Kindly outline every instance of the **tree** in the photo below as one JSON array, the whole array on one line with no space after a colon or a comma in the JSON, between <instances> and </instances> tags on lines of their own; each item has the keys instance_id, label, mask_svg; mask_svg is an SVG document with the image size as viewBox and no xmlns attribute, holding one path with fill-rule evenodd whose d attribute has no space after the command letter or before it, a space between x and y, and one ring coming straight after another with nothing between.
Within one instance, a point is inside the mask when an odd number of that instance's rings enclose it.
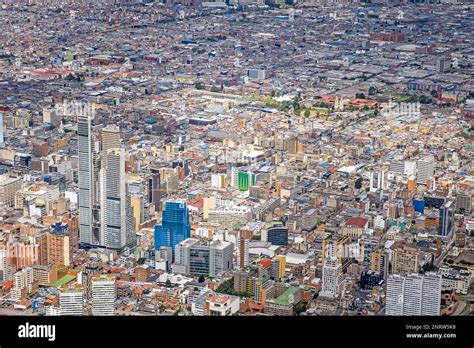
<instances>
[{"instance_id":1,"label":"tree","mask_svg":"<svg viewBox=\"0 0 474 348\"><path fill-rule=\"evenodd\" d=\"M200 275L198 279L198 282L201 283L205 282L205 277L202 275Z\"/></svg>"},{"instance_id":2,"label":"tree","mask_svg":"<svg viewBox=\"0 0 474 348\"><path fill-rule=\"evenodd\" d=\"M377 91L375 87L371 86L370 85L368 92L369 95L374 95Z\"/></svg>"},{"instance_id":3,"label":"tree","mask_svg":"<svg viewBox=\"0 0 474 348\"><path fill-rule=\"evenodd\" d=\"M310 110L306 109L304 112L304 116L307 117L309 117L311 114Z\"/></svg>"},{"instance_id":4,"label":"tree","mask_svg":"<svg viewBox=\"0 0 474 348\"><path fill-rule=\"evenodd\" d=\"M356 93L355 97L356 95L356 98L362 99L365 99L366 98L364 93Z\"/></svg>"},{"instance_id":5,"label":"tree","mask_svg":"<svg viewBox=\"0 0 474 348\"><path fill-rule=\"evenodd\" d=\"M354 188L355 187L357 189L361 189L363 180L360 176L355 182Z\"/></svg>"},{"instance_id":6,"label":"tree","mask_svg":"<svg viewBox=\"0 0 474 348\"><path fill-rule=\"evenodd\" d=\"M165 283L166 287L171 287L171 285L172 285L170 280L168 278Z\"/></svg>"},{"instance_id":7,"label":"tree","mask_svg":"<svg viewBox=\"0 0 474 348\"><path fill-rule=\"evenodd\" d=\"M138 265L143 265L144 264L146 259L144 258L139 258L137 262Z\"/></svg>"},{"instance_id":8,"label":"tree","mask_svg":"<svg viewBox=\"0 0 474 348\"><path fill-rule=\"evenodd\" d=\"M198 82L195 84L195 88L199 90L202 90L204 87L202 82Z\"/></svg>"},{"instance_id":9,"label":"tree","mask_svg":"<svg viewBox=\"0 0 474 348\"><path fill-rule=\"evenodd\" d=\"M431 93L432 98L433 97L437 97L438 93L437 90L432 90Z\"/></svg>"}]
</instances>

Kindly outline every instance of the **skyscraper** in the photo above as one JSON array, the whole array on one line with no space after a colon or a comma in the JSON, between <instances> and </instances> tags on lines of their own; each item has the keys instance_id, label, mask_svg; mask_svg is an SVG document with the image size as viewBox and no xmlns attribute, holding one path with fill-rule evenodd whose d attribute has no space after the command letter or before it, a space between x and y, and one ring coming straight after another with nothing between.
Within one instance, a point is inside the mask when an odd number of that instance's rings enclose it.
<instances>
[{"instance_id":1,"label":"skyscraper","mask_svg":"<svg viewBox=\"0 0 474 348\"><path fill-rule=\"evenodd\" d=\"M153 202L155 208L155 212L159 211L161 207L161 194L160 187L161 183L159 169L152 169L151 188L151 193L149 196L149 202Z\"/></svg>"},{"instance_id":2,"label":"skyscraper","mask_svg":"<svg viewBox=\"0 0 474 348\"><path fill-rule=\"evenodd\" d=\"M133 247L135 243L135 227L130 195L126 184L125 175L125 153L123 149L113 148L107 150L103 155L107 159L104 163L100 173L101 193L101 237L106 247L114 249L122 249L125 247Z\"/></svg>"},{"instance_id":3,"label":"skyscraper","mask_svg":"<svg viewBox=\"0 0 474 348\"><path fill-rule=\"evenodd\" d=\"M110 149L116 148L120 148L120 128L116 125L107 125L106 127L102 129L102 151L105 153Z\"/></svg>"},{"instance_id":4,"label":"skyscraper","mask_svg":"<svg viewBox=\"0 0 474 348\"><path fill-rule=\"evenodd\" d=\"M163 212L162 223L155 226L154 240L155 242L155 250L159 249L163 246L172 247L173 256L174 254L176 245L182 241L190 237L190 231L191 229L189 215L189 211L185 201L166 201Z\"/></svg>"},{"instance_id":5,"label":"skyscraper","mask_svg":"<svg viewBox=\"0 0 474 348\"><path fill-rule=\"evenodd\" d=\"M3 114L4 113L0 112L0 148L3 148L4 146L4 135L3 130L4 132L3 125Z\"/></svg>"},{"instance_id":6,"label":"skyscraper","mask_svg":"<svg viewBox=\"0 0 474 348\"><path fill-rule=\"evenodd\" d=\"M454 220L455 204L453 199L449 199L443 204L439 210L439 227L438 234L442 236L447 236L451 235L454 225Z\"/></svg>"},{"instance_id":7,"label":"skyscraper","mask_svg":"<svg viewBox=\"0 0 474 348\"><path fill-rule=\"evenodd\" d=\"M386 293L386 315L406 316L421 315L426 315L433 316L440 315L441 295L441 288L442 282L441 275L434 273L428 273L424 275L413 273L405 277L398 275L391 275L388 279Z\"/></svg>"},{"instance_id":8,"label":"skyscraper","mask_svg":"<svg viewBox=\"0 0 474 348\"><path fill-rule=\"evenodd\" d=\"M79 169L78 174L79 188L78 203L79 207L80 239L80 243L86 244L101 245L99 218L99 204L98 169L98 155L92 132L92 115L77 115L78 125L78 151Z\"/></svg>"}]
</instances>

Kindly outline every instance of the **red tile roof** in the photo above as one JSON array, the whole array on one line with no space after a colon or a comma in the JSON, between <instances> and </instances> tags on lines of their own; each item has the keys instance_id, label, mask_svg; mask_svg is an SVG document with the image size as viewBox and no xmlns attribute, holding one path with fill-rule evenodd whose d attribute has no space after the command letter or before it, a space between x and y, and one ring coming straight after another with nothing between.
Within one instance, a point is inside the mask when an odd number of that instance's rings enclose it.
<instances>
[{"instance_id":1,"label":"red tile roof","mask_svg":"<svg viewBox=\"0 0 474 348\"><path fill-rule=\"evenodd\" d=\"M364 218L360 217L351 217L346 221L346 225L351 226L355 226L361 228L363 228L366 224L368 220Z\"/></svg>"}]
</instances>

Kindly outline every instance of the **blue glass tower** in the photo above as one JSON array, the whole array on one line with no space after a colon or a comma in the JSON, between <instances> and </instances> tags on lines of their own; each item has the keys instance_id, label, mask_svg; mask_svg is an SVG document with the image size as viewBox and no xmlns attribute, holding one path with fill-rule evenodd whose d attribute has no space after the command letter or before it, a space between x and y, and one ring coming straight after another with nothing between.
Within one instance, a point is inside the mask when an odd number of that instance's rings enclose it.
<instances>
[{"instance_id":1,"label":"blue glass tower","mask_svg":"<svg viewBox=\"0 0 474 348\"><path fill-rule=\"evenodd\" d=\"M162 221L161 225L155 225L154 237L155 249L156 250L163 246L172 247L172 252L174 256L174 247L182 241L190 237L191 225L190 226L189 211L185 202L178 202L166 201L163 213Z\"/></svg>"}]
</instances>

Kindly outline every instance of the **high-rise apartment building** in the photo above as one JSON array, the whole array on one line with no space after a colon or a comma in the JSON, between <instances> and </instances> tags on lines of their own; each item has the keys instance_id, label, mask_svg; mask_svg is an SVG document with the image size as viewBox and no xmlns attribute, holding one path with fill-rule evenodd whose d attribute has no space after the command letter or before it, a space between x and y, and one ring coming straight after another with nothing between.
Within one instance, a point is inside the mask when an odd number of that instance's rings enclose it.
<instances>
[{"instance_id":1,"label":"high-rise apartment building","mask_svg":"<svg viewBox=\"0 0 474 348\"><path fill-rule=\"evenodd\" d=\"M396 275L392 275L387 279L386 300L386 315L405 316L421 315L433 316L440 315L441 295L441 288L442 280L441 275L434 273L428 273L424 275L413 273L406 276Z\"/></svg>"},{"instance_id":2,"label":"high-rise apartment building","mask_svg":"<svg viewBox=\"0 0 474 348\"><path fill-rule=\"evenodd\" d=\"M104 275L92 278L91 284L92 304L92 315L96 316L100 316L115 315L116 286L114 276Z\"/></svg>"},{"instance_id":3,"label":"high-rise apartment building","mask_svg":"<svg viewBox=\"0 0 474 348\"><path fill-rule=\"evenodd\" d=\"M239 237L237 241L237 267L239 268L243 268L249 265L249 240L245 238L241 237Z\"/></svg>"}]
</instances>

